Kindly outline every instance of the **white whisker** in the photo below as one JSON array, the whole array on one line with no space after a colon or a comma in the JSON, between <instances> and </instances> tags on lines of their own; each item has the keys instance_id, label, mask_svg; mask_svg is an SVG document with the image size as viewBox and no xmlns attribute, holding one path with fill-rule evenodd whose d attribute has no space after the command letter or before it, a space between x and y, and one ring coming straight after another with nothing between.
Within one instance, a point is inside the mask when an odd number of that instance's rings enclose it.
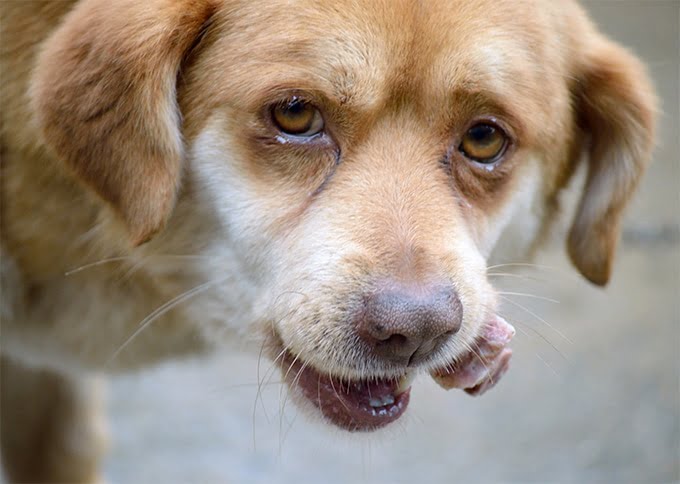
<instances>
[{"instance_id":1,"label":"white whisker","mask_svg":"<svg viewBox=\"0 0 680 484\"><path fill-rule=\"evenodd\" d=\"M153 311L139 323L138 327L118 348L107 361L107 365L110 365L125 348L154 321L181 303L199 293L209 288L226 281L229 278L223 278L218 280L204 283L173 298Z\"/></svg>"},{"instance_id":2,"label":"white whisker","mask_svg":"<svg viewBox=\"0 0 680 484\"><path fill-rule=\"evenodd\" d=\"M492 273L487 273L487 277L507 277L516 278L524 280L534 281L541 282L551 282L550 280L533 276L530 276L525 274L503 273L494 272Z\"/></svg>"},{"instance_id":3,"label":"white whisker","mask_svg":"<svg viewBox=\"0 0 680 484\"><path fill-rule=\"evenodd\" d=\"M550 298L542 296L524 293L499 291L498 294L504 295L508 295L525 297L537 299L553 303L559 304L560 302L557 300Z\"/></svg>"},{"instance_id":4,"label":"white whisker","mask_svg":"<svg viewBox=\"0 0 680 484\"><path fill-rule=\"evenodd\" d=\"M561 377L561 375L556 371L554 367L547 362L544 358L540 356L540 354L536 352L535 354L556 376Z\"/></svg>"},{"instance_id":5,"label":"white whisker","mask_svg":"<svg viewBox=\"0 0 680 484\"><path fill-rule=\"evenodd\" d=\"M118 262L127 260L133 258L130 256L121 256L117 257L113 257L104 259L83 265L76 268L70 270L64 273L64 276L69 276L87 269L95 267L113 262Z\"/></svg>"},{"instance_id":6,"label":"white whisker","mask_svg":"<svg viewBox=\"0 0 680 484\"><path fill-rule=\"evenodd\" d=\"M64 276L69 276L85 270L114 262L120 262L128 260L134 260L135 256L118 256L103 259L79 266L64 273ZM197 258L210 259L212 256L198 255L194 255L153 254L145 256L145 258L165 258L188 259L195 259Z\"/></svg>"},{"instance_id":7,"label":"white whisker","mask_svg":"<svg viewBox=\"0 0 680 484\"><path fill-rule=\"evenodd\" d=\"M527 263L506 263L494 265L487 267L487 271L498 268L507 267L525 267L541 269L550 270L560 272L558 268L550 266L537 264Z\"/></svg>"},{"instance_id":8,"label":"white whisker","mask_svg":"<svg viewBox=\"0 0 680 484\"><path fill-rule=\"evenodd\" d=\"M556 328L538 315L524 306L504 296L499 295L499 297L513 305L525 311L532 316L547 326L560 336L566 341L571 344L574 344L571 340Z\"/></svg>"},{"instance_id":9,"label":"white whisker","mask_svg":"<svg viewBox=\"0 0 680 484\"><path fill-rule=\"evenodd\" d=\"M545 336L530 325L516 320L511 319L505 316L503 316L506 320L514 325L518 331L520 331L528 337L532 337L526 332L520 328L523 326L546 343L558 354L566 361L569 361L568 357L552 342Z\"/></svg>"}]
</instances>

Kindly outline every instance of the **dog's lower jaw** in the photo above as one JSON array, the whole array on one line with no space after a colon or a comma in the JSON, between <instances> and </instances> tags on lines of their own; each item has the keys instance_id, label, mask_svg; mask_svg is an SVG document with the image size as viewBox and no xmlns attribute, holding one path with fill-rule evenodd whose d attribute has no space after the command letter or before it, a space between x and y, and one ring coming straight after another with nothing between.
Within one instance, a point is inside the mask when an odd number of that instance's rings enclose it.
<instances>
[{"instance_id":1,"label":"dog's lower jaw","mask_svg":"<svg viewBox=\"0 0 680 484\"><path fill-rule=\"evenodd\" d=\"M405 372L401 377L387 378L371 378L347 380L319 372L287 351L282 358L282 368L286 382L290 386L290 391L297 392L320 411L325 420L339 428L351 432L365 432L379 429L397 420L405 411L410 401L410 388L413 372Z\"/></svg>"}]
</instances>

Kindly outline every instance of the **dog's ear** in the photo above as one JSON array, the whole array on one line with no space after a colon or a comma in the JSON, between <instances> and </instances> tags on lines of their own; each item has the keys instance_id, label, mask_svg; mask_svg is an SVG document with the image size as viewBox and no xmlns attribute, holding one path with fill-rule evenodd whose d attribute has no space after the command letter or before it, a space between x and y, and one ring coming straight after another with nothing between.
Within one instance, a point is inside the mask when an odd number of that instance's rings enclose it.
<instances>
[{"instance_id":1,"label":"dog's ear","mask_svg":"<svg viewBox=\"0 0 680 484\"><path fill-rule=\"evenodd\" d=\"M598 35L594 41L585 44L579 58L574 91L575 107L583 140L577 139L577 144L586 141L584 156L587 161L587 176L583 193L568 238L568 253L573 263L589 281L604 286L609 280L618 239L623 211L635 189L650 159L654 141L655 110L656 100L653 89L643 66L639 60L625 50Z\"/></svg>"},{"instance_id":2,"label":"dog's ear","mask_svg":"<svg viewBox=\"0 0 680 484\"><path fill-rule=\"evenodd\" d=\"M46 42L38 58L32 81L30 96L34 112L47 144L75 175L109 203L127 226L133 243L137 245L147 240L161 229L174 208L182 169L183 147L180 125L181 119L176 100L176 84L182 61L205 27L213 9L209 0L82 0Z\"/></svg>"}]
</instances>

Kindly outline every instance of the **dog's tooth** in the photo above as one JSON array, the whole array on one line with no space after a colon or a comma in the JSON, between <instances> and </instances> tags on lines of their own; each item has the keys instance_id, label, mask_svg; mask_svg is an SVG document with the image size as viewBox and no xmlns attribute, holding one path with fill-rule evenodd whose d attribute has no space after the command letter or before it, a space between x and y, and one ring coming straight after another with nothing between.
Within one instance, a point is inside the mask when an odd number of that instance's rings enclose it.
<instances>
[{"instance_id":1,"label":"dog's tooth","mask_svg":"<svg viewBox=\"0 0 680 484\"><path fill-rule=\"evenodd\" d=\"M393 395L389 394L390 395L383 396L381 400L382 404L382 406L385 406L393 404L395 400Z\"/></svg>"},{"instance_id":2,"label":"dog's tooth","mask_svg":"<svg viewBox=\"0 0 680 484\"><path fill-rule=\"evenodd\" d=\"M383 406L382 399L381 399L373 397L371 399L370 397L369 404L370 406L375 408Z\"/></svg>"},{"instance_id":3,"label":"dog's tooth","mask_svg":"<svg viewBox=\"0 0 680 484\"><path fill-rule=\"evenodd\" d=\"M397 396L407 391L410 387L414 379L415 374L411 372L406 374L400 378L399 383L394 393Z\"/></svg>"}]
</instances>

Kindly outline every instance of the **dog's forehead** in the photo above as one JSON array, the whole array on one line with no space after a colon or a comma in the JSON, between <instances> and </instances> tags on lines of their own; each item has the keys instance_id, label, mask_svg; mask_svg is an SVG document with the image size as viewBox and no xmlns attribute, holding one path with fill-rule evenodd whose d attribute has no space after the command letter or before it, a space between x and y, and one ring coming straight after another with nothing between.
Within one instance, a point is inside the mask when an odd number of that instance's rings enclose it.
<instances>
[{"instance_id":1,"label":"dog's forehead","mask_svg":"<svg viewBox=\"0 0 680 484\"><path fill-rule=\"evenodd\" d=\"M443 100L456 87L486 90L531 89L537 67L541 66L539 41L542 29L540 6L545 2L525 0L493 2L487 0L429 1L399 0L360 0L324 2L303 0L270 1L264 9L249 2L223 10L217 23L221 38L222 55L241 65L245 87L255 89L253 71L262 71L261 79L276 78L283 84L289 78L301 88L324 86L343 102L354 103L363 107L380 106L388 99L408 93L407 97L429 97ZM517 13L523 9L529 8L529 4L534 8L532 15Z\"/></svg>"}]
</instances>

